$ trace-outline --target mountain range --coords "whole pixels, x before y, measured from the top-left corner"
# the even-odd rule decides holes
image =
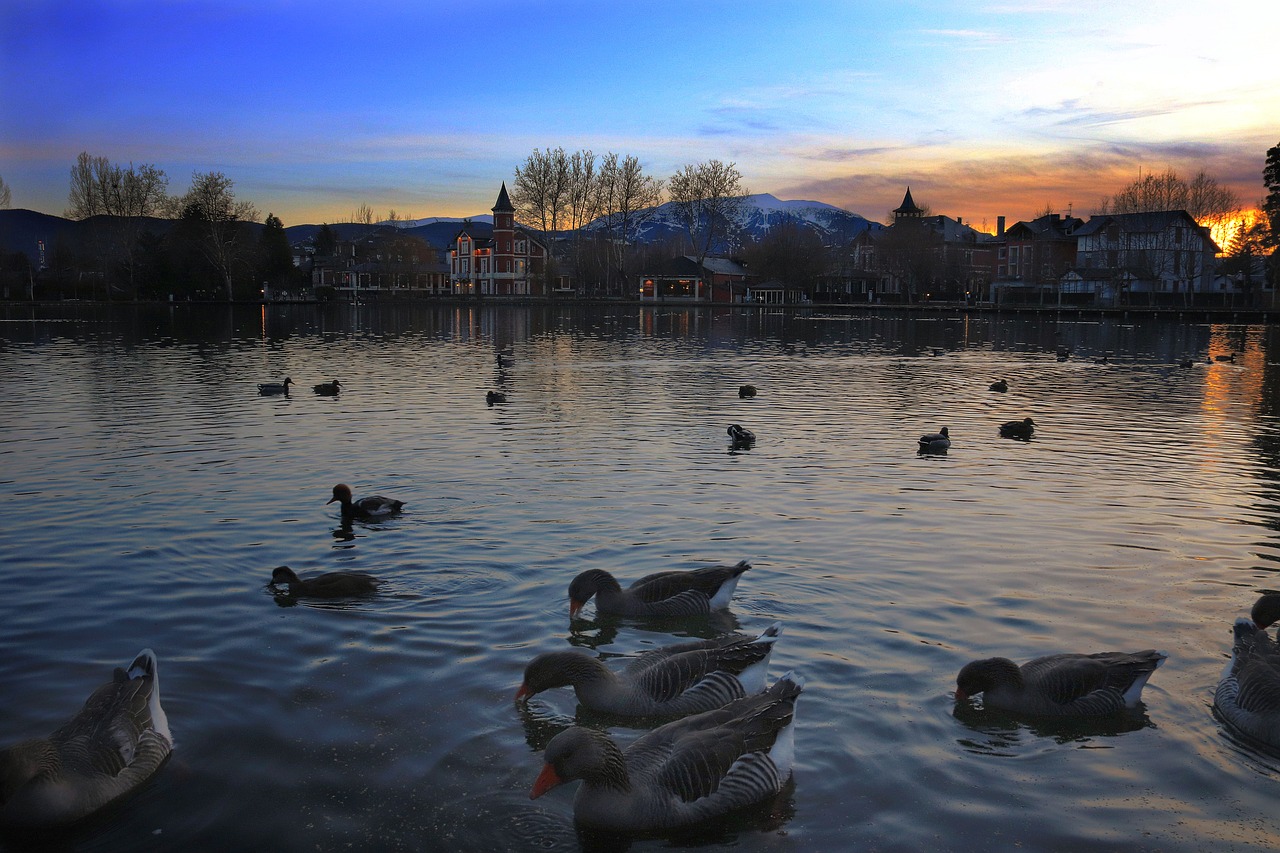
[[[825,239],[849,240],[866,230],[885,227],[861,216],[823,202],[800,200],[780,200],[768,193],[748,195],[734,223],[745,242],[760,237],[782,222],[794,222],[814,230]],[[79,221],[23,209],[0,210],[0,250],[25,252],[32,260],[38,255],[37,241],[43,240],[48,249],[59,240],[76,241],[84,238],[93,220]],[[476,236],[487,236],[492,226],[492,215],[483,214],[467,218],[433,217],[395,223],[395,227],[441,249],[447,247],[464,223],[469,221]],[[643,221],[637,232],[637,242],[647,243],[679,239],[685,232],[672,202],[642,212]],[[322,226],[317,224],[286,226],[285,231],[291,243],[297,245],[310,241]],[[329,223],[339,239],[352,239],[367,231],[369,226],[356,223]],[[156,219],[150,223],[153,231],[164,234],[171,226],[172,221]],[[598,220],[586,226],[588,231],[601,229],[604,225]]]

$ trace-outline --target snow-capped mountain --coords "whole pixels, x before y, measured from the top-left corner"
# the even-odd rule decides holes
[[[825,238],[851,239],[864,231],[884,227],[859,215],[826,203],[806,200],[780,200],[768,193],[747,195],[732,228],[739,236],[740,241],[748,241],[762,236],[772,228],[785,222],[796,222],[812,228]],[[641,213],[642,223],[637,230],[637,242],[646,243],[684,236],[685,230],[673,203],[669,202]],[[600,219],[590,225],[589,229],[601,228],[604,224]]]

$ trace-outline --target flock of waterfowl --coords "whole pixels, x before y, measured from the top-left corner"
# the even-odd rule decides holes
[[[795,709],[805,681],[790,671],[769,684],[767,669],[784,627],[777,621],[756,635],[737,633],[654,648],[616,668],[583,651],[541,653],[527,663],[515,700],[524,703],[543,691],[571,686],[582,708],[656,726],[622,749],[602,731],[574,725],[551,738],[529,796],[535,798],[566,782],[581,781],[574,800],[574,820],[584,827],[632,833],[654,833],[682,828],[770,800],[787,785],[795,759]],[[81,711],[47,737],[28,740],[0,751],[0,824],[47,828],[81,821],[136,789],[162,766],[173,748],[173,737],[161,705],[157,656],[147,648],[89,697]],[[984,706],[1031,717],[1101,717],[1137,707],[1145,683],[1168,656],[1162,651],[1060,653],[1018,664],[1004,657],[973,661],[958,672],[954,696],[958,704],[982,694]],[[736,564],[650,574],[624,588],[610,572],[592,568],[575,576],[568,587],[570,619],[576,619],[593,599],[598,618],[694,620],[727,608],[740,580],[752,566],[743,560]],[[1267,593],[1235,624],[1232,657],[1215,691],[1214,710],[1234,731],[1280,750],[1280,641],[1266,632],[1280,617],[1280,593]],[[302,579],[286,565],[273,568],[268,588],[280,595],[334,599],[376,594],[380,579],[364,572],[339,571]],[[401,512],[405,502],[380,495],[355,498],[349,485],[337,484],[328,503],[338,502],[343,521],[379,521]],[[947,427],[919,438],[920,452],[942,453],[951,445]],[[1036,425],[1030,417],[1000,425],[1001,436],[1029,439]],[[737,423],[727,428],[734,447],[750,447],[756,436]],[[261,394],[288,393],[289,378],[282,383],[258,386]],[[337,393],[337,380],[314,387],[317,394]],[[743,384],[739,397],[755,397],[757,388]],[[991,391],[1007,391],[1006,380],[991,384]]]

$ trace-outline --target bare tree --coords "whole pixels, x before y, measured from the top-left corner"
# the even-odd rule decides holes
[[[1238,197],[1228,188],[1224,187],[1202,170],[1189,182],[1182,180],[1171,167],[1160,174],[1149,173],[1143,174],[1114,195],[1103,199],[1099,204],[1098,215],[1123,214],[1185,210],[1199,223],[1211,228],[1234,218],[1239,214],[1241,207]]]
[[[600,202],[606,233],[609,258],[606,268],[606,287],[613,294],[612,277],[615,271],[626,282],[630,251],[638,230],[653,214],[662,201],[665,181],[645,174],[636,156],[626,156],[620,163],[618,154],[610,152],[602,160],[600,170]]]
[[[732,220],[741,209],[748,191],[742,184],[742,176],[734,163],[727,164],[715,159],[695,164],[686,164],[668,180],[669,196],[688,235],[701,276],[705,259],[718,240],[728,238]]]
[[[71,170],[69,197],[69,206],[65,214],[67,218],[81,220],[93,217],[110,217],[94,224],[95,237],[100,238],[101,254],[104,270],[118,259],[126,267],[130,296],[134,291],[135,258],[139,239],[148,228],[146,218],[167,216],[173,205],[168,195],[168,178],[164,172],[149,164],[135,165],[131,162],[127,168],[110,162],[107,158],[82,152]]]
[[[516,168],[511,195],[517,218],[542,232],[547,242],[549,253],[543,269],[548,292],[555,273],[554,244],[556,233],[560,230],[569,195],[570,179],[569,157],[562,147],[545,151],[535,149],[522,165]]]
[[[10,207],[11,201],[11,189],[4,180],[3,177],[0,177],[0,209],[5,209]]]
[[[233,299],[232,278],[233,263],[241,259],[246,247],[243,232],[245,223],[258,220],[258,211],[251,202],[235,199],[232,180],[220,172],[197,173],[193,174],[191,189],[181,198],[181,207],[184,223],[189,224],[195,245],[208,262],[214,267],[225,282],[227,299]]]

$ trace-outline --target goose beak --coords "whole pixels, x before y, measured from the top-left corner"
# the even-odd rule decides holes
[[[968,694],[958,688],[955,692],[955,702],[961,702],[966,701],[970,698]]]
[[[531,695],[525,683],[523,683],[515,696],[516,701],[527,698]]]
[[[541,796],[552,788],[562,783],[564,780],[559,777],[552,765],[548,763],[543,768],[536,780],[530,792],[530,799],[535,799]]]
[[[571,599],[570,601],[569,614],[571,619],[576,618],[586,602],[583,602]]]

